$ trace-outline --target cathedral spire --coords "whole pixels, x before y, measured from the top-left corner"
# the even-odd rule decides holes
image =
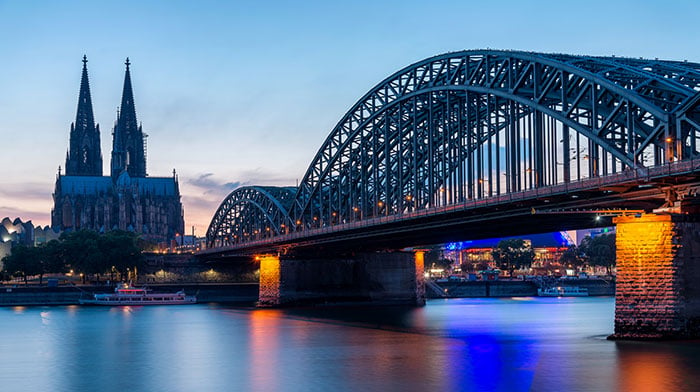
[[[126,67],[122,97],[117,119],[113,135],[113,146],[111,170],[112,176],[116,178],[123,170],[127,170],[130,176],[135,177],[146,177],[145,144],[143,133],[137,122],[130,72],[130,63],[128,56],[125,62]]]
[[[87,68],[87,58],[85,54],[82,59],[83,64],[78,104],[75,122],[71,126],[69,153],[66,162],[66,175],[77,175],[102,176],[102,160],[100,144],[99,125],[95,125]]]
[[[123,123],[122,125],[128,129],[136,128],[137,125],[135,107],[131,82],[130,71],[130,62],[127,56],[125,63],[126,67],[124,83],[121,104],[119,120]]]

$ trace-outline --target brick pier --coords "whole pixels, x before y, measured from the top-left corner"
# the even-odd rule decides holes
[[[672,339],[695,338],[700,336],[700,229],[699,216],[694,214],[645,214],[639,217],[617,217],[614,221],[617,225],[617,282],[615,312],[615,333],[608,338],[615,339]]]

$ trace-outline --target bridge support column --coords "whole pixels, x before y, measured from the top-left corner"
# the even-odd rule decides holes
[[[390,304],[399,304],[421,306],[425,304],[425,288],[423,252],[379,252],[375,253],[361,253],[350,256],[326,257],[260,256],[260,275],[259,306],[278,306],[313,303],[326,303],[359,302],[381,305]]]
[[[610,339],[666,339],[700,337],[700,229],[699,214],[672,214],[656,215],[646,214],[639,217],[617,217],[614,221],[617,225],[616,249],[617,255],[617,276],[615,314],[615,332]]]

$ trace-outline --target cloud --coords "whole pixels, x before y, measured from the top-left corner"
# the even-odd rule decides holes
[[[195,178],[190,178],[186,180],[186,183],[205,190],[203,194],[207,195],[212,193],[219,194],[229,192],[245,184],[239,181],[229,182],[218,181],[213,178],[214,173],[204,173]]]
[[[12,199],[16,199],[25,200],[29,199],[36,200],[51,200],[52,186],[45,183],[4,183],[0,185],[0,195]]]
[[[255,185],[266,186],[288,186],[295,181],[287,177],[269,173],[260,168],[246,170],[233,175],[239,179],[238,181],[225,181],[216,179],[214,173],[211,172],[200,174],[193,178],[189,178],[185,180],[186,184],[191,185],[204,190],[203,194],[208,195],[212,194],[219,195],[226,195],[238,187]]]
[[[12,206],[0,206],[0,220],[7,217],[13,220],[18,217],[25,222],[31,221],[37,225],[45,225],[49,224],[50,220],[50,213],[44,210],[33,210],[20,208]]]

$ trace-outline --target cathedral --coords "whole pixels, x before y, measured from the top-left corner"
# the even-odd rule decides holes
[[[142,238],[154,242],[168,242],[184,232],[183,209],[180,198],[178,180],[174,170],[172,177],[148,177],[146,167],[146,136],[137,121],[130,75],[130,61],[126,59],[126,69],[121,103],[113,131],[110,171],[108,176],[103,176],[103,159],[101,151],[99,123],[95,125],[87,69],[87,57],[83,56],[82,75],[75,123],[71,124],[69,148],[67,153],[64,174],[59,170],[55,183],[54,206],[51,216],[53,229],[70,230],[88,229],[102,232],[119,229],[141,233]]]

